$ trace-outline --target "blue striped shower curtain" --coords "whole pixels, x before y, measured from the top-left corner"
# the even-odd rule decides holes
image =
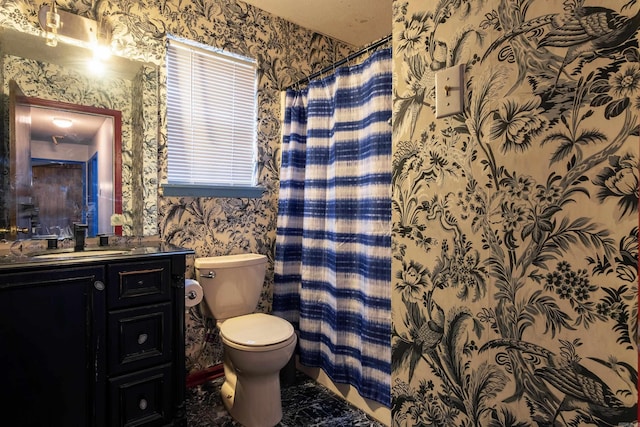
[[[391,92],[392,88],[391,50],[387,48],[376,52],[361,64],[337,69],[334,74],[323,79],[311,81],[307,89],[287,92],[280,183],[278,222],[276,244],[273,313],[293,322],[298,331],[300,361],[304,366],[319,367],[335,382],[353,385],[362,396],[390,406],[391,264]]]

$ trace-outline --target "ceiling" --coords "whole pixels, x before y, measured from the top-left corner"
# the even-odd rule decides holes
[[[311,30],[329,36],[358,47],[365,46],[392,33],[392,0],[243,0],[243,1],[272,14]]]
[[[30,111],[31,115],[31,136],[32,140],[50,141],[53,143],[52,136],[56,136],[57,142],[62,143],[88,144],[92,141],[107,118],[104,116],[49,109],[50,108],[31,107]],[[55,118],[63,118],[72,120],[72,126],[66,129],[56,128],[52,121]]]

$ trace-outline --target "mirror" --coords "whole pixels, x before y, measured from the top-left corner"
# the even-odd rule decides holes
[[[145,236],[157,234],[157,153],[159,97],[158,93],[159,69],[155,64],[114,56],[105,63],[107,71],[100,75],[94,70],[87,71],[86,62],[90,55],[86,48],[61,44],[54,48],[48,47],[42,37],[13,29],[1,28],[3,98],[2,107],[2,148],[0,158],[3,170],[0,179],[0,228],[14,227],[16,231],[28,231],[4,238],[19,238],[56,234],[67,225],[52,224],[49,213],[54,207],[43,209],[39,200],[36,206],[33,192],[48,192],[50,197],[62,195],[65,180],[70,181],[69,177],[63,178],[55,191],[50,184],[43,186],[43,181],[54,182],[48,175],[56,170],[63,175],[85,176],[89,179],[72,179],[79,185],[75,190],[82,200],[74,214],[63,214],[88,223],[96,221],[96,212],[101,212],[91,235],[106,232]],[[105,157],[101,149],[93,164],[100,164],[97,177],[91,177],[91,158],[77,157],[66,160],[52,153],[53,140],[54,132],[48,129],[43,136],[29,136],[29,148],[22,147],[20,142],[12,149],[10,141],[15,123],[10,116],[17,116],[9,104],[9,81],[14,81],[24,93],[18,97],[30,114],[45,109],[47,113],[59,115],[88,111],[92,116],[115,117],[111,112],[119,113],[120,126],[114,125],[114,139],[118,139],[108,175],[103,162]],[[22,172],[23,180],[29,183],[31,189],[17,188],[24,184],[9,169],[12,150],[15,154],[29,152],[32,173]],[[104,207],[108,205],[112,214],[122,212],[122,227],[107,226],[104,219],[111,216]],[[83,146],[76,143],[76,153],[89,151],[87,143]],[[71,140],[58,140],[58,153]],[[34,228],[34,214],[41,225]],[[111,177],[111,183],[102,180],[107,175]],[[31,124],[36,123],[36,116],[31,116]],[[103,194],[105,203],[96,200]],[[113,192],[107,196],[109,186]]]
[[[27,231],[31,238],[58,238],[73,237],[73,223],[87,223],[87,236],[92,237],[102,234],[122,234],[121,226],[111,226],[111,220],[113,213],[122,213],[121,184],[121,115],[120,111],[25,97],[14,82],[9,89],[21,94],[10,98],[10,107],[13,112],[11,124],[16,128],[11,133],[11,180],[14,184],[15,215],[17,230]]]

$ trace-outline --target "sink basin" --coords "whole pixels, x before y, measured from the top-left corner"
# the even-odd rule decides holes
[[[33,258],[40,259],[56,259],[79,258],[84,258],[104,256],[119,255],[129,252],[125,250],[85,250],[87,251],[63,252],[58,252],[35,255],[34,254]]]

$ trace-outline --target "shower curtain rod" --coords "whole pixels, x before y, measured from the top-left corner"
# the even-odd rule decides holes
[[[315,72],[310,75],[305,77],[290,85],[285,88],[285,90],[295,87],[305,82],[309,82],[309,81],[326,73],[333,70],[338,67],[364,54],[375,49],[391,40],[392,36],[391,34],[373,43],[350,55],[319,71]]]

